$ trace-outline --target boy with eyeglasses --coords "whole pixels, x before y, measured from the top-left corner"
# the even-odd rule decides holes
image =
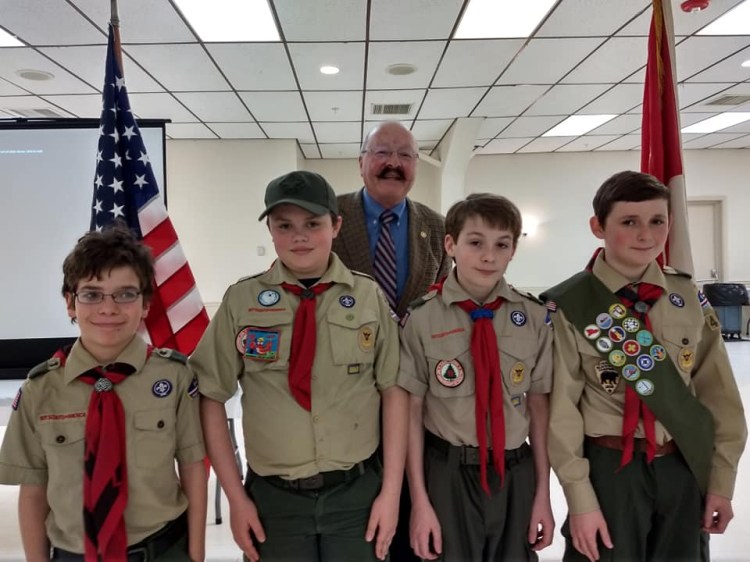
[[[187,367],[185,357],[172,350],[151,348],[137,333],[141,321],[146,317],[153,292],[154,268],[150,251],[125,228],[117,226],[100,232],[90,232],[83,236],[63,262],[63,295],[71,321],[78,324],[80,335],[76,342],[32,370],[16,396],[0,453],[0,484],[19,484],[19,523],[27,562],[58,560],[91,562],[137,560],[203,561],[205,552],[206,476],[197,395],[197,382]]]

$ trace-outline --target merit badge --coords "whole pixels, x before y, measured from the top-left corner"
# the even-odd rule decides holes
[[[646,347],[650,346],[653,342],[653,335],[647,330],[642,330],[636,333],[636,339],[641,345]]]
[[[682,296],[676,293],[670,293],[669,295],[669,299],[672,304],[677,307],[680,308],[684,307],[685,303],[685,302]]]
[[[652,347],[649,351],[652,358],[657,361],[663,361],[667,356],[666,349],[662,346],[657,344]]]
[[[695,355],[693,351],[689,348],[682,348],[679,353],[679,358],[678,360],[680,368],[686,371],[692,368],[695,360]]]
[[[584,336],[588,339],[592,340],[597,338],[600,334],[600,329],[596,325],[592,324],[584,327]]]
[[[624,318],[627,314],[627,310],[623,305],[619,303],[615,303],[609,307],[609,314],[615,319],[620,319]]]
[[[606,361],[600,361],[595,367],[598,377],[603,388],[608,394],[612,394],[616,389],[619,382],[619,374],[611,364]]]
[[[623,343],[623,350],[625,354],[632,357],[637,355],[641,351],[641,347],[639,343],[634,340],[628,340]]]
[[[22,394],[22,388],[19,388],[17,393],[11,405],[11,406],[14,411],[18,409],[20,402]]]
[[[280,339],[280,333],[276,330],[270,330],[255,328],[246,328],[246,332],[244,352],[244,356],[248,358],[263,361],[276,361],[278,358]]]
[[[596,347],[598,351],[605,353],[611,351],[613,348],[613,344],[611,340],[605,337],[600,337],[596,342]]]
[[[613,319],[609,314],[605,313],[599,313],[596,318],[596,325],[603,330],[607,330],[612,327],[613,323]]]
[[[340,297],[339,298],[339,302],[342,307],[347,308],[352,308],[355,304],[356,301],[354,297],[350,295],[344,295]]]
[[[511,380],[514,385],[518,385],[522,383],[524,379],[525,367],[524,363],[519,361],[514,364],[511,371]]]
[[[372,327],[365,326],[359,329],[358,336],[358,344],[360,349],[365,352],[373,350],[375,342],[375,335]]]
[[[359,374],[361,370],[361,368],[360,364],[351,364],[347,366],[347,375],[352,375]]]
[[[626,380],[631,381],[637,380],[640,375],[640,371],[635,365],[629,364],[622,367],[622,375]]]
[[[640,322],[636,318],[632,317],[626,317],[622,322],[622,326],[627,332],[632,333],[637,332],[640,328]]]
[[[626,337],[626,332],[622,327],[618,326],[614,326],[609,330],[608,334],[610,339],[614,342],[618,343],[624,341]]]
[[[272,290],[263,290],[258,296],[258,300],[259,304],[265,307],[271,306],[275,304],[280,300],[280,295],[278,291]]]
[[[638,357],[636,361],[639,368],[643,371],[649,371],[653,368],[654,364],[654,359],[649,355],[643,354]]]
[[[618,349],[611,351],[608,357],[610,364],[616,367],[621,367],[625,364],[627,357],[623,351]]]
[[[461,384],[465,377],[464,369],[457,359],[451,360],[442,360],[438,362],[435,368],[435,376],[440,384],[446,387],[452,388]]]
[[[641,301],[637,301],[634,305],[634,307],[635,311],[640,313],[643,314],[649,311],[649,305],[645,302]]]
[[[635,389],[638,394],[642,396],[648,396],[654,393],[654,384],[651,380],[647,379],[639,379],[635,384]]]
[[[152,392],[155,396],[159,398],[163,398],[167,396],[171,393],[172,389],[172,383],[166,379],[162,379],[155,382],[152,387]]]
[[[710,304],[703,291],[699,290],[698,293],[698,298],[701,308],[705,309],[710,307]]]
[[[510,313],[510,317],[513,324],[519,327],[525,325],[527,320],[526,315],[522,312],[517,310]]]
[[[198,395],[199,391],[199,385],[197,377],[193,377],[193,378],[187,390],[187,393],[190,398],[194,398]]]

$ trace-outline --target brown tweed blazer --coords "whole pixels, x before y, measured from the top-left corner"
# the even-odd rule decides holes
[[[410,272],[396,311],[402,317],[410,303],[427,292],[428,286],[448,274],[451,268],[451,262],[444,252],[445,229],[443,216],[424,205],[407,199],[409,252]],[[340,215],[343,219],[341,231],[333,243],[333,249],[348,268],[373,276],[373,271],[369,243],[362,200],[362,189],[360,191],[341,195],[337,197]]]

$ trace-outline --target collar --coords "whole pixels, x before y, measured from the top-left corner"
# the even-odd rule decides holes
[[[68,384],[90,369],[103,365],[86,350],[81,342],[79,337],[74,344],[65,363],[64,370],[64,382]],[[137,372],[141,370],[146,363],[147,355],[147,344],[139,335],[135,335],[133,339],[128,345],[113,362],[127,363],[135,368]]]
[[[457,277],[457,269],[454,267],[447,277],[444,283],[442,293],[442,298],[444,303],[449,306],[455,303],[467,300],[477,301],[467,293],[465,289],[459,283]],[[512,290],[503,276],[487,297],[486,302],[493,302],[498,296],[509,302],[517,302],[522,298]]]
[[[611,292],[615,293],[622,288],[632,283],[629,280],[617,271],[605,261],[605,251],[601,251],[596,258],[592,268],[592,272]],[[666,290],[666,280],[663,272],[656,261],[652,261],[648,266],[641,277],[637,282],[644,282],[656,285]]]
[[[366,188],[362,188],[362,194],[363,206],[365,217],[368,222],[373,221],[377,221],[385,208],[382,206],[370,196]],[[401,221],[407,208],[406,199],[405,199],[390,209],[397,216],[397,221]]]
[[[346,285],[350,287],[354,287],[354,277],[351,271],[343,263],[335,253],[331,252],[327,269],[320,279],[317,284],[331,282]],[[259,276],[258,280],[265,284],[270,285],[278,286],[285,282],[302,286],[298,280],[284,265],[280,260],[276,259],[268,270]]]

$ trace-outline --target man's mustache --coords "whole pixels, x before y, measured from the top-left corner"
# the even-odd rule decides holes
[[[398,175],[398,179],[405,180],[405,175],[403,169],[400,167],[391,167],[389,166],[382,170],[377,176],[380,179],[384,179],[389,174],[395,173]]]

